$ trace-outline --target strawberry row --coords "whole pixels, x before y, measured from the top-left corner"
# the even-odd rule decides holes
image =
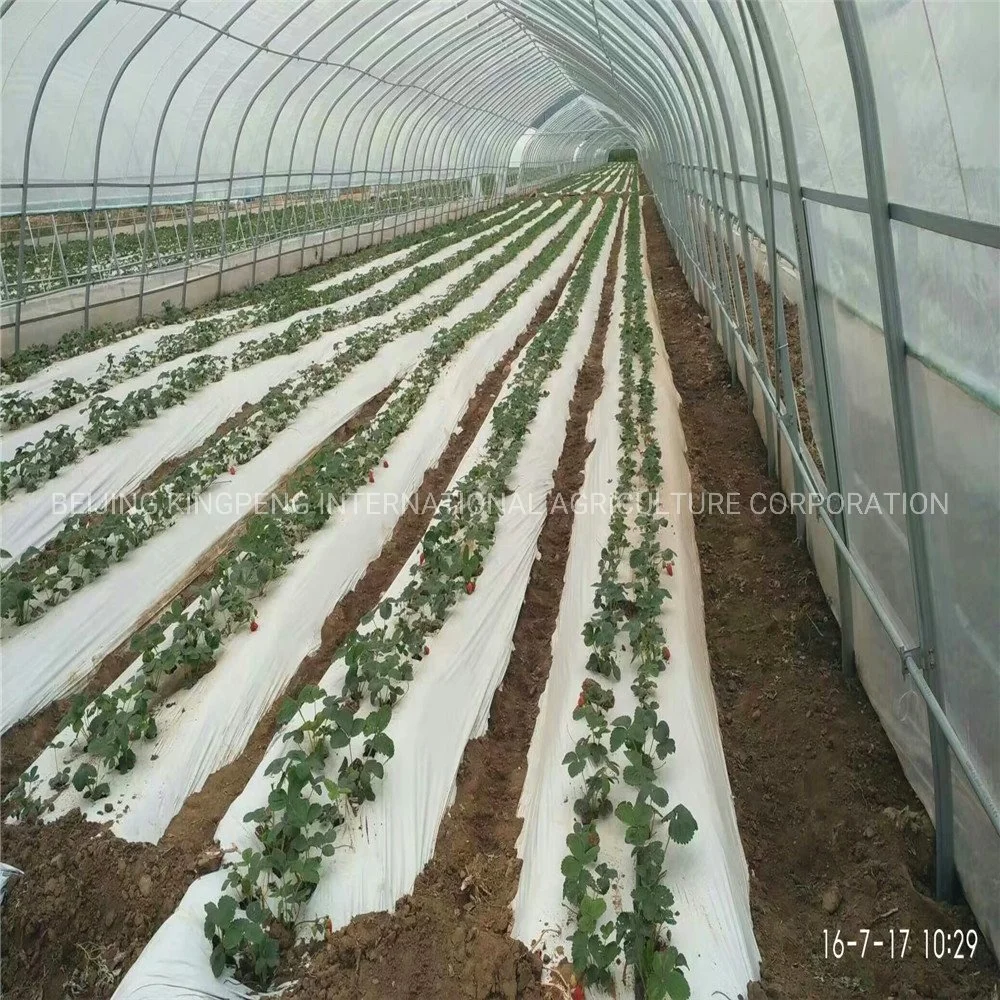
[[[367,296],[355,306],[340,311],[329,308],[305,318],[296,320],[283,330],[265,338],[243,342],[231,357],[233,369],[240,370],[277,355],[291,353],[332,329],[382,316],[425,289],[435,281],[454,271],[492,248],[503,245],[503,249],[477,265],[475,271],[485,278],[506,260],[511,258],[510,251],[514,243],[504,245],[514,237],[523,249],[525,237],[532,233],[530,242],[572,207],[572,203],[566,202],[555,206],[555,210],[538,214],[533,211],[528,221],[534,220],[526,230],[524,218],[514,218],[500,228],[483,234],[468,247],[443,260],[416,267],[400,281],[385,291]],[[401,317],[394,317],[393,322],[413,329],[425,325],[424,315],[441,315],[440,304],[447,301],[451,309],[469,293],[456,294],[460,281],[441,298],[425,303]]]
[[[319,292],[308,290],[300,273],[296,282],[286,284],[287,293],[222,317],[197,320],[178,333],[163,335],[151,349],[135,346],[119,358],[109,355],[100,373],[86,382],[73,378],[59,379],[48,393],[36,396],[22,390],[0,394],[0,428],[13,429],[43,420],[68,407],[75,405],[120,383],[184,355],[207,349],[225,338],[268,322],[278,321],[306,308],[330,305],[367,289],[388,277],[445,249],[451,244],[499,225],[516,215],[524,215],[524,203],[515,202],[493,217],[472,216],[440,233],[423,240],[401,260],[393,254],[394,260]]]
[[[371,423],[344,445],[323,450],[289,481],[291,500],[280,510],[251,517],[246,532],[231,554],[225,557],[191,609],[176,604],[158,622],[135,637],[132,647],[143,656],[142,668],[126,683],[100,696],[90,706],[78,698],[66,722],[83,742],[83,752],[97,759],[103,771],[130,769],[135,759],[133,741],[156,736],[155,710],[158,690],[163,679],[180,671],[190,681],[213,667],[225,637],[248,622],[255,629],[253,600],[294,559],[303,540],[324,525],[338,505],[367,479],[371,481],[390,444],[414,418],[450,357],[511,309],[523,293],[563,251],[584,220],[581,212],[487,308],[437,333],[418,364]],[[84,760],[71,775],[66,766],[49,783],[56,793],[71,781],[91,799],[101,797],[109,791],[94,762]],[[29,817],[49,808],[39,794],[37,774],[25,774],[17,793],[20,814]]]
[[[622,636],[627,640],[635,706],[631,713],[612,717],[616,692],[595,679],[585,681],[573,715],[586,729],[564,761],[571,777],[585,775],[583,792],[573,806],[578,819],[567,839],[568,853],[562,863],[564,897],[576,916],[571,955],[578,983],[609,988],[618,962],[633,970],[637,996],[685,1000],[690,994],[685,974],[686,959],[669,943],[668,927],[676,922],[673,896],[666,884],[666,842],[689,843],[698,826],[684,805],[670,806],[669,794],[656,775],[661,762],[676,749],[667,724],[658,714],[655,682],[671,657],[661,625],[662,604],[671,596],[661,583],[661,574],[673,575],[674,553],[661,545],[659,535],[666,522],[657,509],[662,478],[660,449],[653,426],[654,410],[652,331],[645,317],[645,294],[641,262],[638,196],[630,197],[626,244],[625,311],[620,362],[621,390],[619,405],[620,447],[617,484],[608,540],[601,554],[592,615],[582,634],[590,653],[586,668],[607,682],[621,680],[618,649]],[[600,859],[599,823],[613,812],[623,827],[635,864],[632,908],[605,922],[606,895],[619,873]],[[621,783],[629,789],[616,807],[612,806],[612,790]]]
[[[0,619],[17,626],[37,618],[104,573],[132,551],[170,526],[189,505],[227,470],[231,473],[265,449],[275,435],[290,424],[305,407],[334,388],[357,366],[372,359],[381,348],[411,330],[410,322],[401,321],[364,330],[352,337],[332,359],[301,371],[269,390],[247,421],[224,434],[194,459],[185,463],[129,510],[71,517],[58,536],[41,550],[29,549],[0,573]],[[424,308],[422,327],[469,295],[496,268],[516,256],[539,237],[537,224],[518,237],[499,257],[491,257],[455,286],[446,298]],[[553,260],[568,243],[586,215],[580,212],[540,255],[536,262]],[[523,273],[501,298],[517,293],[533,281],[534,267]],[[497,314],[492,307],[481,314],[485,319]]]
[[[335,389],[307,408],[254,459],[239,465],[236,475],[223,476],[172,525],[72,598],[25,627],[11,626],[12,635],[2,643],[5,665],[0,729],[77,690],[88,664],[97,663],[129,637],[150,609],[185,585],[192,567],[218,550],[225,537],[238,529],[256,497],[269,497],[276,488],[283,492],[286,473],[303,462],[365,403],[410,372],[438,329],[487,306],[575,215],[575,210],[487,279],[447,316],[384,347],[372,361],[358,367]],[[492,356],[492,345],[517,335],[538,308],[547,289],[582,246],[584,234],[581,229],[547,274],[524,294],[513,312],[504,315],[486,337],[478,338],[452,366],[455,380],[482,356]],[[434,428],[430,435],[407,430],[407,449],[394,442],[388,487],[379,476],[379,494],[386,489],[395,496],[404,496],[417,469],[412,463],[440,438],[446,423],[429,423],[423,411],[416,426]],[[152,434],[163,441],[165,428],[149,427],[103,456],[92,456],[65,479],[93,477],[89,470],[141,451]],[[200,422],[193,435],[181,428],[194,448],[215,425],[198,415],[209,404],[216,421],[225,418],[225,410],[212,404],[215,389],[173,413],[167,426],[190,419]],[[345,538],[345,556],[369,551],[368,538],[381,536],[386,511],[361,521],[373,531],[351,532]],[[486,372],[468,375],[473,381],[455,382],[455,399],[437,390],[432,408],[446,414],[467,397]],[[326,535],[336,534],[342,521],[359,517],[359,506],[376,488],[369,485]],[[140,481],[156,464],[156,449],[149,459],[137,454],[139,466],[131,481]],[[348,561],[337,560],[331,573],[323,577],[325,586],[346,578]],[[231,384],[220,387],[230,399],[253,398]],[[324,360],[330,352],[321,344],[309,350],[314,359]],[[43,498],[37,494],[24,496],[15,511]],[[60,528],[65,516],[51,515],[53,527],[47,538]],[[117,510],[128,509],[127,492],[112,506]],[[268,381],[257,377],[260,395],[267,391]],[[222,435],[225,425],[207,440],[210,445]],[[284,365],[283,377],[297,369]],[[80,798],[70,789],[64,799]],[[251,637],[240,636],[241,650]],[[82,634],[78,644],[67,637]],[[325,541],[309,545],[310,552]]]
[[[242,751],[261,717],[294,677],[299,666],[321,640],[324,622],[379,557],[400,521],[428,511],[417,490],[427,474],[448,452],[455,461],[453,434],[463,425],[469,397],[511,348],[581,248],[599,210],[596,204],[565,250],[504,315],[453,357],[409,426],[393,440],[381,459],[390,466],[373,469],[376,482],[363,484],[299,549],[301,555],[255,604],[258,630],[242,629],[225,640],[213,669],[192,686],[166,685],[156,714],[158,737],[135,744],[136,764],[127,774],[109,774],[110,795],[95,803],[71,786],[59,793],[43,820],[49,823],[76,809],[98,822],[109,822],[115,835],[128,840],[157,841],[190,795]],[[286,496],[286,470],[301,467],[357,407],[390,382],[396,383],[412,370],[441,324],[411,337],[387,349],[275,439],[269,451],[212,491],[213,502],[202,504],[103,579],[15,637],[10,644],[12,670],[28,674],[20,689],[5,685],[4,714],[9,719],[18,705],[42,705],[73,690],[80,665],[95,662],[134,631],[135,623],[152,601],[183,586],[199,552],[216,560],[221,539],[242,528],[241,503],[219,515],[220,501],[232,496],[264,497],[269,508],[276,489]],[[495,276],[450,318],[453,323],[489,302],[525,269],[553,234],[546,233]],[[68,730],[55,736],[67,749],[46,748],[36,760],[42,787],[64,766],[80,763],[80,750]],[[51,628],[72,634],[108,600],[116,602],[107,617],[85,633],[78,655],[66,641],[46,642]],[[143,665],[141,657],[133,659],[114,684],[125,684]],[[247,809],[240,804],[231,817],[236,824]],[[32,671],[31,647],[36,647],[38,668]],[[163,576],[154,578],[162,558]]]
[[[231,293],[213,303],[213,309],[220,307],[229,309],[266,301],[269,297],[282,294],[282,289],[315,282],[318,276],[332,276],[355,268],[359,265],[452,230],[456,223],[448,222],[396,237],[390,242],[375,244],[353,254],[338,257],[327,264],[288,276],[282,276],[266,283]],[[4,361],[0,384],[23,381],[57,362],[110,346],[128,338],[149,327],[124,326],[109,324],[87,330],[81,329],[68,332],[53,346],[43,344],[22,349]]]
[[[298,350],[276,356],[262,365],[235,370],[178,406],[140,424],[112,446],[86,454],[62,469],[46,489],[14,495],[4,506],[3,546],[17,557],[29,546],[41,546],[57,534],[67,513],[83,512],[101,503],[100,497],[120,497],[149,477],[166,460],[180,458],[204,444],[219,425],[243,410],[242,420],[273,385],[310,365],[327,361],[357,332],[376,325],[385,325],[414,311],[419,306],[429,305],[470,272],[477,262],[501,252],[507,240],[454,270],[449,271],[388,313],[318,336]],[[5,436],[0,449],[3,459],[11,456],[22,442],[38,438],[44,428],[67,422],[71,427],[86,426],[87,413],[70,411],[51,421]],[[482,287],[458,307],[461,313],[484,306],[499,287],[492,273]],[[135,386],[148,386],[154,383],[159,370],[107,393],[120,401]],[[75,499],[67,506],[56,507],[50,502],[49,491]],[[260,339],[288,324],[277,324],[256,330],[249,336]],[[224,356],[233,352],[237,338],[209,352]],[[401,356],[409,353],[410,340],[399,341],[392,354]],[[497,273],[512,274],[509,265]],[[187,358],[166,367],[182,366]]]
[[[613,193],[624,194],[628,194],[634,177],[634,168],[630,165],[626,165],[615,179],[609,190]]]
[[[550,194],[563,192],[572,193],[583,187],[590,189],[601,179],[607,179],[610,173],[609,168],[603,167],[582,173],[575,173],[546,187],[545,191]]]
[[[443,276],[492,247],[516,234],[524,224],[518,218],[499,229],[482,236],[465,250],[444,261],[414,269],[407,278],[382,295],[373,296],[346,312],[329,308],[305,321],[298,319],[285,328],[260,339],[244,341],[231,356],[199,355],[183,366],[162,373],[153,385],[133,390],[120,400],[104,396],[93,397],[88,406],[86,423],[72,429],[64,425],[45,432],[39,440],[19,447],[11,459],[0,463],[0,500],[5,500],[20,487],[31,492],[79,457],[128,434],[133,428],[187,399],[192,393],[230,373],[279,355],[292,354],[330,330],[384,313]],[[427,312],[441,315],[438,302],[424,305],[396,322],[411,329],[424,325]],[[553,216],[548,214],[524,232],[536,235],[552,222]],[[558,207],[556,217],[568,210],[568,204]],[[479,273],[488,274],[495,267],[484,266]]]
[[[335,274],[346,273],[347,281],[327,290],[325,296],[309,290],[315,279],[314,270],[281,277],[227,297],[223,304],[243,308],[227,310],[197,321],[173,334],[168,334],[151,343],[150,338],[144,337],[119,361],[109,354],[105,365],[98,351],[91,351],[96,388],[106,381],[105,388],[191,351],[212,347],[215,343],[243,330],[250,330],[266,322],[277,322],[309,309],[319,310],[328,299],[331,304],[341,298],[340,289],[352,280],[351,272],[360,271],[359,282],[368,288],[369,274],[374,270],[381,276],[381,268],[364,267],[364,260],[387,259],[383,266],[391,272],[399,263],[400,253],[387,244],[363,252],[357,257],[337,258]],[[419,259],[427,259],[421,252],[424,243],[431,243],[429,255],[454,243],[460,247],[463,239],[495,228],[498,218],[502,223],[525,213],[515,205],[484,217],[476,216],[434,230],[405,256],[421,253]],[[44,412],[67,402],[75,402],[83,383],[67,378],[47,383],[42,381],[52,399],[39,404]],[[414,234],[402,240],[404,250],[418,236]],[[8,393],[8,398],[23,399],[20,395]],[[24,406],[34,405],[28,400]]]
[[[284,707],[283,722],[301,721],[282,735],[286,752],[272,761],[266,771],[274,780],[266,805],[248,814],[245,821],[254,825],[258,847],[246,849],[227,871],[224,896],[206,906],[205,933],[212,943],[212,969],[218,976],[229,966],[246,982],[264,986],[278,965],[279,945],[270,932],[273,919],[291,927],[318,883],[323,859],[334,855],[337,830],[349,811],[372,799],[395,748],[386,731],[394,707],[414,675],[414,667],[431,653],[429,644],[463,594],[472,595],[494,541],[507,483],[544,393],[545,382],[559,364],[572,333],[616,210],[610,205],[604,209],[558,309],[533,338],[504,398],[494,408],[489,432],[478,462],[457,482],[423,538],[420,559],[411,569],[413,577],[396,598],[384,600],[337,651],[347,667],[344,688],[338,696],[313,687]]]

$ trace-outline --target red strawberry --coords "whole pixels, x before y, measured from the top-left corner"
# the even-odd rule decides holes
[[[374,483],[375,481],[374,473],[373,471],[369,471],[368,478],[369,483]]]
[[[228,471],[231,476],[236,474],[237,469],[235,465],[231,464],[228,469]]]
[[[465,589],[467,594],[471,595],[475,590],[476,585],[474,581],[471,580],[467,582]]]
[[[582,984],[578,984],[571,990],[571,996],[572,1000],[585,1000],[585,992]]]
[[[666,566],[667,575],[672,577],[673,573],[673,564],[669,562]]]
[[[389,464],[387,460],[383,460],[382,464],[384,468],[388,468]]]
[[[585,703],[585,699],[583,694],[581,693],[579,697],[578,696],[577,708],[582,708]]]
[[[259,622],[255,619],[250,622],[249,628],[251,632],[256,632],[259,627]]]
[[[665,645],[662,649],[662,657],[665,661],[669,661],[671,657],[670,649]]]
[[[429,646],[425,645],[423,649],[423,655],[425,656],[429,655],[430,651],[430,650]]]

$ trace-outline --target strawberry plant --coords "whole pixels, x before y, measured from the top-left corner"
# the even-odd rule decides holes
[[[419,559],[410,566],[411,579],[396,598],[383,600],[346,639],[334,656],[344,659],[348,667],[341,695],[328,695],[319,688],[307,689],[298,701],[286,703],[281,721],[302,720],[281,737],[299,748],[270,763],[266,772],[276,776],[265,807],[247,815],[262,849],[247,849],[230,868],[225,884],[245,910],[254,899],[288,926],[293,922],[298,909],[314,890],[322,857],[330,857],[335,849],[334,837],[345,807],[355,809],[371,799],[395,748],[386,731],[395,703],[403,696],[416,666],[429,652],[428,638],[439,630],[463,592],[468,596],[493,542],[509,480],[544,392],[545,382],[558,365],[572,334],[615,211],[609,204],[601,214],[556,312],[542,325],[527,348],[506,396],[495,405],[482,457],[453,488],[422,539]],[[401,399],[424,378],[435,378],[434,370],[418,367],[413,383],[400,385]],[[598,888],[613,876],[607,870],[587,869]],[[328,777],[334,766],[330,758],[339,750],[336,779]],[[239,969],[240,953],[236,951],[226,962]],[[288,802],[302,799],[290,821]],[[364,738],[360,756],[354,752],[353,741]],[[369,433],[377,438],[381,432],[376,419]],[[365,702],[373,707],[365,717],[358,714]],[[205,931],[215,941],[215,923]],[[293,823],[287,834],[278,823]],[[580,848],[585,861],[589,848]]]
[[[584,983],[609,986],[615,961],[622,960],[635,977],[637,997],[682,1000],[691,995],[684,972],[686,961],[669,942],[668,928],[676,922],[673,896],[666,884],[666,841],[686,844],[693,838],[698,824],[683,804],[671,804],[668,790],[657,780],[660,763],[676,749],[667,722],[659,717],[655,681],[671,657],[661,625],[663,605],[670,595],[661,582],[661,572],[671,576],[675,554],[660,543],[660,530],[667,525],[657,510],[658,491],[662,485],[661,454],[655,431],[652,331],[646,319],[637,194],[633,193],[629,203],[625,258],[624,309],[620,363],[621,387],[617,417],[620,429],[618,476],[608,538],[599,561],[599,579],[594,589],[594,611],[582,634],[589,651],[587,668],[596,675],[618,681],[622,677],[621,651],[626,651],[637,706],[631,714],[608,719],[614,704],[613,693],[594,680],[586,683],[572,717],[587,727],[564,761],[571,777],[584,776],[583,792],[574,805],[579,821],[574,833],[588,835],[588,863],[598,867],[596,824],[610,814],[610,790],[620,782],[629,793],[613,810],[635,862],[635,884],[631,896],[632,909],[599,926],[605,901],[585,894],[577,881],[564,883],[564,897],[576,912],[572,957],[577,976]],[[563,871],[577,872],[580,841],[570,838]],[[587,887],[604,894],[603,882]],[[628,538],[639,537],[630,549]]]
[[[615,937],[615,920],[602,921],[607,909],[605,897],[618,873],[605,863],[599,861],[599,838],[595,823],[582,824],[578,823],[567,838],[568,854],[563,860],[561,868],[564,877],[563,896],[577,911],[576,925],[571,944],[571,955],[574,967],[581,981],[607,987],[611,981],[610,970],[618,953]]]
[[[222,896],[218,903],[206,903],[205,934],[213,945],[210,961],[214,975],[221,975],[228,960],[233,963],[240,978],[249,984],[262,987],[268,983],[278,967],[279,953],[277,942],[268,937],[264,929],[267,917],[259,902],[251,901],[242,915],[237,912],[236,900],[229,896]]]
[[[421,359],[372,422],[345,443],[323,449],[290,479],[287,492],[292,499],[276,510],[250,516],[245,531],[186,610],[177,600],[166,614],[132,638],[132,649],[142,657],[141,667],[130,680],[88,702],[76,697],[64,722],[86,755],[96,758],[105,770],[127,771],[135,764],[134,741],[156,737],[155,713],[159,690],[166,678],[178,673],[189,684],[214,666],[225,638],[248,623],[252,630],[257,616],[252,602],[291,563],[301,542],[326,523],[336,506],[358,489],[398,434],[408,426],[437,381],[449,358],[513,307],[523,293],[561,253],[584,220],[581,212],[487,308],[437,332]],[[487,536],[473,527],[451,555],[466,582],[479,572],[482,558],[470,548]],[[409,679],[409,665],[401,661],[377,680],[377,699],[392,700],[393,684]],[[86,760],[77,767],[79,789],[92,799],[105,785],[93,763]],[[360,789],[371,782],[374,766],[362,766],[348,776]],[[527,231],[505,251],[515,255],[538,236]],[[443,589],[439,597],[441,619],[446,606]],[[413,652],[418,652],[423,642],[414,639]],[[436,564],[443,565],[443,553]]]

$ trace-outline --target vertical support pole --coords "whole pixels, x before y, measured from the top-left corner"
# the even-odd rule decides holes
[[[188,278],[194,242],[194,219],[195,205],[193,201],[186,206],[187,234],[186,244],[183,253],[184,267],[183,276],[181,306],[182,311],[187,308],[187,300]]]
[[[919,491],[918,455],[906,363],[907,355],[889,209],[887,185],[875,91],[862,26],[854,0],[841,0],[836,6],[855,95],[881,309],[899,466],[904,495],[912,496]],[[906,504],[906,519],[912,580],[915,594],[921,670],[943,711],[945,706],[940,673],[936,663],[936,634],[925,523],[912,504]],[[936,845],[936,891],[938,898],[952,900],[956,891],[954,859],[953,800],[950,751],[942,729],[928,711],[933,774]]]
[[[111,221],[108,213],[105,209],[104,214],[105,224],[108,232],[110,253],[113,267],[116,273],[123,273],[122,268],[117,256],[114,226]],[[96,224],[94,227],[96,232]]]
[[[758,196],[766,245],[769,277],[771,284],[775,361],[778,383],[775,389],[777,420],[781,419],[797,449],[801,444],[785,325],[784,302],[779,283],[773,189],[773,172],[762,87],[744,8],[737,8],[747,40],[747,47],[755,88],[751,91],[741,51],[729,21],[728,11],[716,0],[711,0],[710,4],[729,51],[746,108],[757,179]],[[781,482],[780,439],[770,416],[765,414],[768,442],[769,473]],[[757,309],[756,284],[748,226],[743,226],[743,253],[748,284],[753,294],[753,307]],[[771,385],[766,356],[766,346],[761,336],[758,349],[760,369]],[[806,526],[803,511],[796,509],[797,540],[805,540]],[[793,463],[792,473],[796,492],[803,493],[802,477],[798,465]],[[736,169],[732,180],[738,197],[742,198],[742,178]],[[785,411],[782,416],[780,406],[782,395],[785,400]]]
[[[145,288],[145,279],[148,268],[148,245],[151,222],[151,209],[147,207],[145,215],[145,223],[142,235],[140,275],[140,282],[138,302],[138,317],[140,320],[143,316],[143,312]]]
[[[53,71],[65,52],[97,15],[107,4],[109,0],[100,0],[77,25],[62,42],[45,69],[36,91],[28,121],[24,149],[19,230],[18,259],[18,296],[15,308],[14,351],[20,350],[21,315],[24,296],[24,246],[25,228],[27,224],[27,207],[30,166],[30,156],[35,122],[43,94]]]
[[[777,56],[760,0],[744,0],[756,33],[770,83],[780,130],[789,191],[789,203],[798,259],[803,301],[802,320],[809,342],[814,364],[817,386],[817,406],[824,445],[824,470],[829,491],[841,494],[841,477],[833,421],[825,347],[820,324],[810,240],[802,192],[791,112]],[[853,590],[849,567],[837,547],[836,560],[840,612],[842,668],[846,676],[853,677],[855,673],[853,615]],[[842,512],[830,516],[840,537],[847,544],[846,522]]]
[[[52,225],[54,248],[58,254],[61,271],[63,276],[64,284],[68,287],[71,283],[59,237],[58,227],[55,215],[50,215]]]

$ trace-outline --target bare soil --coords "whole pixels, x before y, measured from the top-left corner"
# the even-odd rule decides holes
[[[705,599],[706,627],[724,747],[740,831],[751,873],[751,908],[763,964],[763,984],[750,989],[753,1000],[843,1000],[850,997],[986,1000],[998,996],[997,968],[982,938],[974,961],[922,958],[923,930],[969,928],[976,926],[968,907],[938,904],[932,897],[933,835],[930,825],[861,686],[846,681],[840,671],[839,628],[829,608],[807,551],[796,543],[794,516],[750,513],[750,496],[777,488],[768,478],[765,449],[741,387],[732,388],[725,359],[686,283],[650,198],[644,204],[654,291],[675,382],[682,399],[681,413],[696,499],[701,491],[736,492],[741,499],[739,515],[724,515],[695,500],[695,520]],[[873,938],[910,928],[912,950],[901,960],[871,949],[863,959],[855,950],[838,961],[824,957],[824,930],[855,938],[859,928],[871,928]]]
[[[23,879],[14,884],[0,911],[0,980],[3,996],[16,1000],[54,1000],[69,995],[105,1000],[160,924],[168,917],[195,876],[219,867],[222,857],[213,840],[215,828],[262,758],[275,730],[280,697],[259,722],[241,756],[211,776],[202,790],[189,797],[158,845],[128,844],[75,813],[43,826],[3,826],[2,860],[27,872]],[[575,264],[575,260],[543,301],[526,330],[478,387],[437,466],[427,472],[418,492],[380,554],[356,586],[332,610],[322,627],[320,647],[302,661],[283,694],[291,696],[323,675],[344,638],[376,604],[426,530],[435,507],[488,414],[516,358],[555,307]],[[54,734],[65,705],[55,706],[8,732],[2,745],[4,777],[11,784]],[[126,643],[103,663],[89,686],[96,691],[108,685],[131,658]],[[352,420],[372,418],[368,406]]]

